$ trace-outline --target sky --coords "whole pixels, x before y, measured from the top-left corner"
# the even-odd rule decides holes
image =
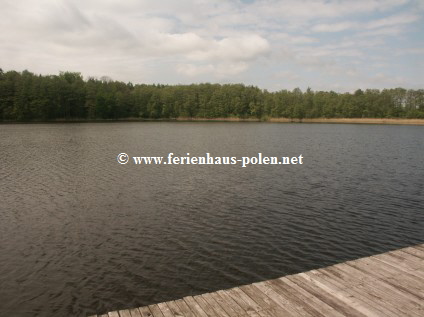
[[[61,71],[79,72],[86,78],[107,76],[114,80],[136,83],[185,84],[206,82],[217,83],[242,83],[273,91],[295,88],[343,92],[359,89],[377,89],[401,87],[413,89],[424,89],[424,0],[218,0],[214,1],[198,0],[36,0],[0,0],[0,67],[5,71],[14,70],[19,71],[28,70],[37,74],[57,74]]]

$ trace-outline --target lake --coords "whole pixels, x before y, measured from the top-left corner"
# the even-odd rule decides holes
[[[408,126],[340,124],[300,124],[189,122],[146,122],[132,123],[0,124],[0,316],[79,316],[144,305],[277,277],[424,242],[424,126]],[[303,164],[275,165],[175,165],[135,165],[132,156],[167,157],[169,152],[177,156],[206,156],[254,157],[261,153],[266,156],[287,157],[303,156]],[[129,164],[118,164],[118,153],[129,153]]]

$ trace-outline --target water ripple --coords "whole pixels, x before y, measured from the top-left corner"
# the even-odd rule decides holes
[[[424,131],[422,127],[388,126],[261,124],[110,123],[101,124],[0,125],[0,140],[0,239],[0,315],[27,316],[81,316],[153,303],[290,274],[413,244],[424,242],[424,167],[418,159],[424,157]],[[119,165],[114,159],[121,151],[133,155],[162,156],[168,153],[202,155],[208,152],[217,156],[252,155],[261,152],[267,155],[303,154],[305,165],[301,166],[179,166],[149,166]]]

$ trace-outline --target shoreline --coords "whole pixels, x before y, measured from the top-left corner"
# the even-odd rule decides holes
[[[249,118],[245,119],[239,118],[176,118],[175,121],[185,121],[216,122],[258,122],[281,123],[327,123],[344,124],[348,123],[355,124],[383,124],[424,125],[424,119],[417,119],[395,118],[306,118],[302,119],[294,118],[286,118],[282,117],[280,118],[275,118],[261,119]]]
[[[56,123],[90,123],[123,122],[256,122],[279,123],[320,123],[343,124],[375,124],[398,125],[424,125],[424,119],[387,118],[305,118],[301,119],[295,118],[286,118],[282,117],[278,118],[268,118],[264,119],[250,118],[239,118],[235,117],[215,118],[177,117],[179,118],[148,119],[142,118],[101,119],[62,119],[42,121],[0,121],[0,124],[33,124]]]
[[[418,125],[424,125],[424,119],[415,119],[393,118],[313,118],[309,119],[294,119],[290,122],[303,123],[337,123],[341,124],[345,123],[358,124],[385,124]],[[279,121],[287,118],[271,118],[268,122],[289,122],[287,121]]]

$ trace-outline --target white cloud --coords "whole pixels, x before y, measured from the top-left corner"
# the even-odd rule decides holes
[[[30,70],[41,73],[56,73],[60,70],[80,71],[86,76],[108,75],[117,80],[140,82],[156,82],[173,83],[197,81],[244,81],[264,87],[273,87],[274,74],[288,71],[285,67],[290,64],[293,80],[306,86],[323,85],[342,78],[359,78],[367,72],[354,70],[351,65],[357,65],[361,69],[366,69],[368,59],[377,64],[387,57],[381,70],[389,75],[391,71],[390,65],[399,64],[402,54],[423,54],[419,49],[424,44],[417,32],[422,29],[423,5],[417,0],[258,0],[248,4],[241,1],[227,0],[216,2],[204,0],[164,0],[160,1],[140,0],[86,0],[64,1],[40,0],[36,2],[20,0],[1,0],[2,16],[0,20],[0,60],[2,69]],[[296,77],[294,69],[316,75]],[[416,50],[397,47],[396,43]],[[406,83],[409,75],[403,75]]]
[[[371,29],[383,27],[387,27],[399,25],[412,23],[418,20],[419,16],[415,14],[396,14],[398,15],[394,15],[373,21],[370,22],[366,24],[366,28]]]
[[[153,50],[155,54],[165,55],[182,54],[190,54],[191,52],[202,51],[206,49],[209,45],[208,41],[202,38],[194,33],[183,33],[179,34],[161,33],[148,34],[150,35],[145,39],[145,41],[143,44],[144,48]]]
[[[415,22],[421,18],[415,14],[398,14],[394,15],[380,19],[374,20],[370,22],[366,23],[347,21],[335,23],[325,24],[317,24],[313,26],[311,30],[315,32],[339,32],[347,30],[353,30],[376,29],[392,27],[395,28],[398,26]],[[381,32],[376,34],[382,34]],[[379,32],[378,30],[374,32]]]
[[[299,35],[295,35],[287,33],[282,32],[282,33],[269,34],[269,39],[272,41],[278,41],[285,44],[310,44],[319,42],[320,41],[316,38],[311,36]]]
[[[256,1],[253,5],[255,12],[264,13],[271,17],[277,16],[292,19],[302,18],[307,20],[321,18],[331,18],[360,13],[370,13],[376,11],[382,11],[405,4],[409,0],[358,0],[354,1],[346,0],[342,1],[332,0],[288,0],[284,1],[274,0],[266,0],[262,1]]]
[[[312,27],[312,31],[317,32],[338,32],[343,31],[348,29],[357,28],[358,24],[357,23],[349,22],[339,22],[341,23],[325,24],[319,24],[315,25]]]
[[[178,73],[192,77],[194,77],[202,74],[211,73],[215,71],[215,67],[214,66],[210,64],[206,65],[183,64],[179,64],[175,67]]]
[[[424,47],[419,47],[415,48],[407,48],[399,49],[396,51],[396,55],[406,55],[411,54],[415,55],[416,54],[420,55],[424,55]]]
[[[227,78],[228,76],[232,76],[237,75],[247,70],[248,66],[247,62],[231,62],[227,63],[222,63],[202,65],[190,64],[179,64],[175,67],[178,73],[192,77],[194,77],[205,74],[214,74],[215,77],[220,78]]]
[[[300,75],[292,71],[279,71],[281,72],[274,73],[273,76],[278,79],[283,79],[289,81],[297,81],[302,78],[301,77]]]
[[[358,37],[364,38],[365,37],[380,37],[380,38],[384,36],[395,36],[400,34],[404,32],[404,28],[401,26],[392,26],[390,27],[385,27],[373,30],[370,30],[359,32],[355,35]]]
[[[211,40],[203,50],[198,50],[188,53],[189,58],[197,60],[202,60],[215,59],[237,61],[246,61],[254,59],[268,52],[270,48],[270,46],[267,40],[257,35],[250,35],[248,36],[243,36],[231,38],[225,38],[221,40]]]

